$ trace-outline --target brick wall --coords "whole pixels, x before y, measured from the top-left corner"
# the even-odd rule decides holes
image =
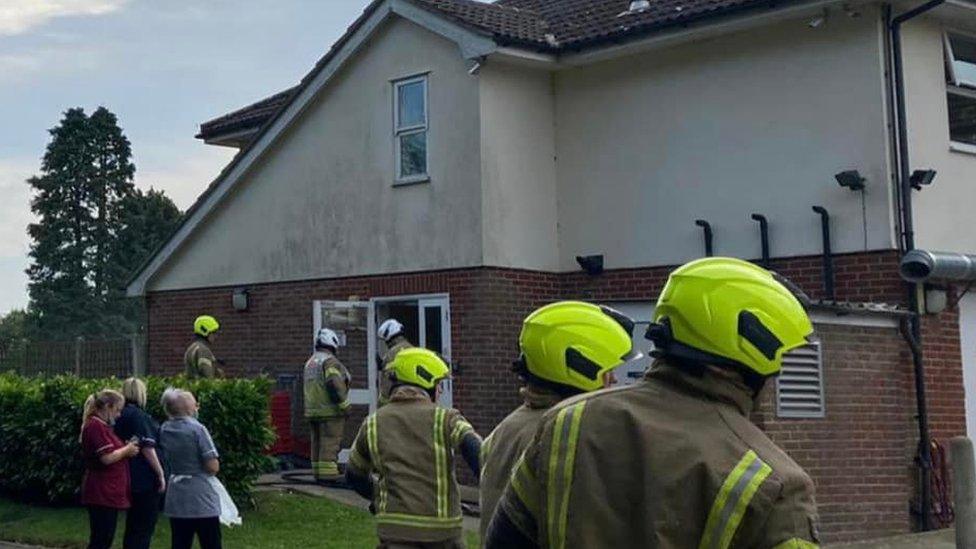
[[[779,419],[775,417],[774,384],[769,384],[755,415],[756,422],[814,478],[825,541],[880,537],[910,530],[909,500],[912,496],[913,471],[911,467],[916,435],[914,396],[910,358],[897,329],[831,325],[817,325],[817,332],[822,341],[825,393],[825,419]]]
[[[149,367],[154,374],[178,372],[194,316],[206,311],[219,317],[223,330],[213,349],[232,375],[297,373],[308,355],[312,328],[311,302],[317,299],[344,299],[448,292],[451,303],[452,357],[459,369],[455,377],[455,402],[480,432],[486,433],[517,404],[516,382],[508,368],[516,354],[520,320],[539,304],[562,298],[601,300],[654,300],[659,293],[671,267],[612,270],[595,278],[581,273],[556,274],[494,268],[475,268],[433,272],[251,285],[249,311],[236,313],[231,306],[231,287],[149,294]],[[896,329],[820,326],[826,360],[827,418],[822,420],[777,420],[767,407],[756,416],[765,429],[810,471],[816,482],[826,538],[833,541],[908,531],[910,520],[908,501],[912,494],[912,466],[917,430],[911,359]],[[957,314],[950,312],[925,320],[924,330],[932,435],[944,439],[965,431]],[[905,287],[897,276],[897,252],[837,255],[835,262],[837,300],[905,303]],[[774,259],[772,267],[794,281],[813,298],[823,297],[820,257]],[[351,420],[346,437],[351,437],[358,425]]]

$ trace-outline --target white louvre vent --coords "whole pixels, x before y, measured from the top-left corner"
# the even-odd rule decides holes
[[[823,363],[820,342],[814,342],[797,349],[784,356],[782,371],[777,380],[776,392],[777,406],[777,416],[785,418],[823,418],[825,414],[824,405]]]

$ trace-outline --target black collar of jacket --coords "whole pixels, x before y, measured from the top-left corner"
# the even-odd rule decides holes
[[[665,360],[656,360],[645,376],[649,379],[658,379],[670,384],[688,393],[698,395],[703,394],[710,399],[732,405],[740,411],[743,415],[748,417],[754,408],[755,403],[753,390],[734,372],[714,367],[705,367],[700,369],[690,370],[673,364]]]

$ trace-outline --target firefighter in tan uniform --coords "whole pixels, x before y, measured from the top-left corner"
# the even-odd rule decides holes
[[[350,403],[348,398],[351,377],[347,369],[335,356],[339,345],[338,335],[327,327],[319,330],[315,340],[315,351],[305,364],[303,374],[305,417],[310,422],[311,442],[311,457],[313,473],[316,480],[326,480],[335,479],[339,474],[337,459]]]
[[[217,361],[210,347],[219,328],[219,324],[213,316],[203,315],[196,318],[194,325],[194,339],[187,348],[184,357],[186,376],[192,379],[197,378],[213,378],[222,375],[217,365]]]
[[[386,347],[386,351],[380,358],[378,366],[380,372],[379,379],[379,406],[383,406],[388,402],[389,386],[389,376],[384,373],[386,369],[392,362],[396,356],[401,350],[414,347],[405,335],[404,325],[395,319],[386,319],[379,327],[377,331],[378,336],[384,343]]]
[[[673,272],[662,293],[647,336],[655,343],[657,360],[642,382],[625,388],[604,390],[568,399],[551,409],[516,467],[488,530],[486,547],[600,548],[604,547],[808,549],[818,547],[817,515],[811,478],[748,419],[754,400],[766,379],[780,372],[783,354],[806,343],[813,327],[799,300],[769,272],[747,262],[724,258],[708,258],[687,264]]]
[[[422,348],[412,348],[400,351],[388,368],[392,381],[389,403],[365,419],[353,445],[346,471],[346,482],[362,496],[372,501],[371,510],[375,513],[381,548],[461,549],[462,519],[459,490],[455,475],[455,454],[459,452],[476,475],[481,440],[472,427],[457,410],[444,408],[435,404],[440,388],[440,382],[450,375],[449,367],[436,353]],[[371,473],[378,477],[374,483]]]
[[[565,398],[608,386],[613,382],[612,370],[626,361],[638,358],[640,353],[634,353],[632,344],[633,320],[612,309],[578,301],[566,301],[547,305],[531,313],[524,321],[519,340],[521,355],[514,363],[514,370],[526,383],[520,390],[524,403],[504,419],[486,439],[482,445],[480,491],[481,535],[484,539],[490,519],[507,483],[516,462],[530,441],[547,410]],[[576,353],[590,357],[591,363],[571,359]],[[581,366],[585,368],[583,376],[570,374]]]

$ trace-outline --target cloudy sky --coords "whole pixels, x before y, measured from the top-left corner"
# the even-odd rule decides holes
[[[101,104],[117,114],[133,148],[137,186],[163,189],[185,210],[231,157],[234,150],[208,146],[193,138],[199,123],[295,84],[362,10],[366,0],[0,0],[0,314],[27,305],[25,268],[28,264],[26,226],[31,220],[29,188],[24,180],[37,172],[49,136],[47,130],[57,124],[64,110],[79,106],[90,112]]]

